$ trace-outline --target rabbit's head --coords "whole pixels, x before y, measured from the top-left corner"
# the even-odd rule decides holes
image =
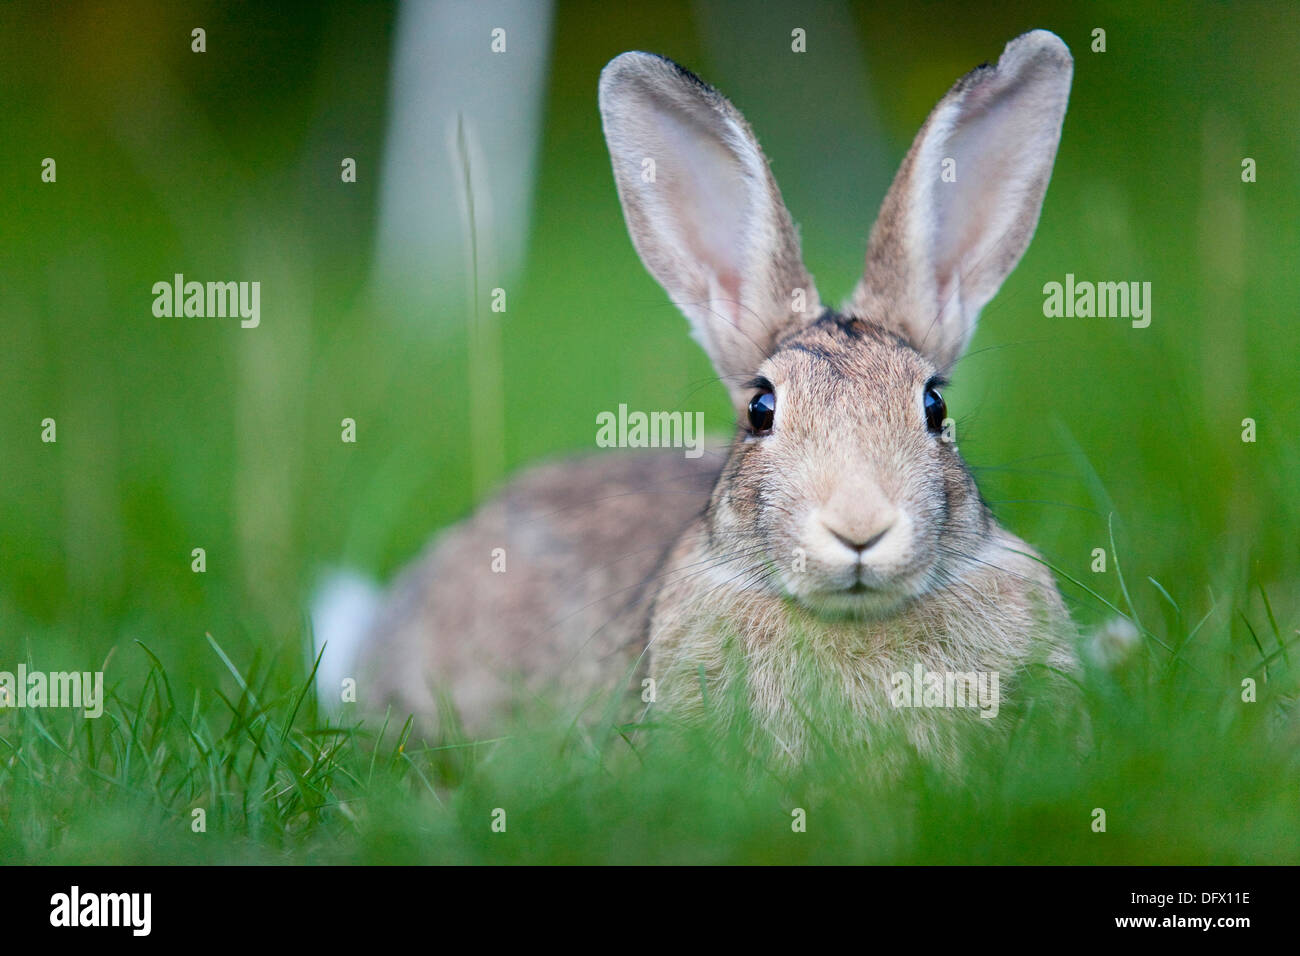
[[[978,314],[1020,259],[1035,229],[1060,137],[1072,74],[1072,58],[1059,37],[1037,30],[1010,42],[996,66],[979,67],[958,82],[931,113],[896,176],[869,241],[864,276],[841,312],[824,307],[801,258],[796,232],[760,148],[742,116],[721,94],[669,60],[645,53],[623,53],[604,69],[600,83],[600,108],[627,225],[642,260],[684,314],[729,389],[740,432],[710,503],[707,522],[714,552],[729,559],[717,572],[747,586],[778,590],[823,613],[882,616],[951,580],[971,562],[988,536],[988,512],[945,430],[944,378],[971,338]]]

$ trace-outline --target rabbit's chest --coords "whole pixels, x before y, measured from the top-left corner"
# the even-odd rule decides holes
[[[989,641],[973,639],[973,627],[905,615],[882,621],[825,621],[793,613],[785,600],[749,598],[684,620],[662,622],[651,644],[650,676],[655,678],[660,699],[679,713],[702,716],[718,707],[748,710],[761,719],[788,718],[798,712],[877,723],[932,720],[929,710],[979,710],[996,715],[1002,672],[1015,665],[1012,656]]]

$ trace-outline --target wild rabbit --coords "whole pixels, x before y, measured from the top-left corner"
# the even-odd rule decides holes
[[[691,460],[679,452],[607,453],[529,470],[471,518],[441,535],[374,605],[363,591],[327,593],[315,617],[318,643],[330,642],[321,684],[356,671],[360,702],[417,714],[430,729],[453,714],[479,732],[525,694],[578,706],[620,694],[681,718],[701,717],[713,700],[739,700],[786,751],[797,756],[820,728],[807,726],[804,697],[828,694],[843,707],[839,738],[869,740],[875,728],[891,725],[921,750],[949,752],[952,708],[909,705],[898,675],[993,674],[1004,697],[1032,662],[1069,668],[1073,628],[1051,576],[1027,545],[997,525],[945,430],[944,379],[972,337],[978,314],[1022,256],[1034,232],[1057,150],[1073,72],[1070,52],[1055,34],[1035,30],[1009,43],[996,66],[981,66],[958,81],[932,112],[902,163],[869,239],[864,276],[841,311],[824,306],[803,263],[795,230],[751,128],[724,96],[669,59],[636,51],[610,61],[599,79],[600,112],[629,232],[642,261],[686,317],[729,391],[739,424],[730,447]]]

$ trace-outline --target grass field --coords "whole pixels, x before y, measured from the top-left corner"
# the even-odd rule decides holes
[[[402,732],[405,718],[330,726],[315,709],[305,606],[327,569],[347,565],[383,580],[475,502],[464,289],[435,290],[433,307],[403,308],[401,289],[369,294],[389,54],[397,13],[385,5],[324,5],[306,16],[223,6],[0,7],[0,202],[0,670],[104,670],[109,699],[102,718],[56,709],[0,709],[0,860],[7,862],[463,862],[1300,863],[1300,716],[1294,713],[1300,616],[1300,450],[1296,302],[1300,300],[1300,128],[1294,121],[1300,18],[1289,4],[1066,7],[792,7],[811,38],[849,36],[869,67],[852,92],[874,111],[842,129],[817,126],[802,90],[851,71],[836,55],[791,58],[788,23],[757,18],[739,37],[728,4],[669,5],[653,14],[562,2],[555,20],[529,245],[500,327],[505,468],[593,447],[595,413],[618,406],[702,410],[715,433],[729,430],[727,402],[679,316],[643,270],[626,236],[595,111],[595,78],[610,56],[633,47],[667,53],[717,83],[751,119],[802,231],[806,259],[828,301],[855,282],[871,217],[912,134],[951,81],[1027,28],[1046,26],[1064,37],[1077,59],[1071,107],[1038,234],[1020,266],[991,305],[947,395],[962,450],[1002,522],[1045,554],[1083,631],[1128,616],[1141,636],[1124,663],[1082,675],[1076,707],[1028,707],[1007,745],[972,744],[976,756],[957,778],[917,761],[899,780],[879,781],[851,760],[826,754],[798,770],[754,765],[739,746],[664,727],[579,729],[530,719],[492,739],[429,745]],[[262,281],[262,324],[154,318],[150,286],[175,274]],[[1152,283],[1152,323],[1044,317],[1042,286],[1066,278]],[[190,21],[208,23],[210,51],[189,53]],[[737,56],[779,28],[770,59]],[[339,183],[339,156],[358,157],[358,183]],[[357,421],[357,443],[339,441],[342,418]],[[45,156],[58,158],[57,182],[40,181]],[[1107,28],[1107,52],[1089,51],[1096,25]],[[57,443],[41,441],[44,419],[57,422]],[[792,831],[793,809],[807,811],[806,833]]]

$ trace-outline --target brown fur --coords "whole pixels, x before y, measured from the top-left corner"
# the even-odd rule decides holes
[[[919,662],[929,671],[999,671],[1004,694],[1032,661],[1070,667],[1072,628],[1053,580],[1029,547],[995,523],[954,446],[926,427],[923,393],[928,383],[951,366],[970,337],[979,310],[1015,265],[1034,230],[1056,148],[1070,80],[1069,55],[1059,40],[1040,31],[1010,43],[997,67],[972,72],[935,108],[899,172],[870,241],[864,278],[843,314],[822,307],[800,258],[796,233],[749,126],[725,98],[673,63],[647,54],[623,54],[607,67],[601,81],[601,112],[630,233],[644,261],[688,318],[731,392],[740,424],[729,453],[691,461],[677,452],[603,455],[531,470],[469,521],[446,532],[397,582],[367,640],[372,695],[428,717],[437,709],[431,689],[443,688],[471,730],[484,729],[520,695],[558,693],[576,709],[646,674],[656,683],[656,708],[684,718],[703,717],[706,700],[742,700],[783,750],[797,757],[815,731],[799,715],[811,682],[842,704],[845,721],[833,736],[851,747],[892,726],[915,748],[955,758],[955,728],[971,719],[970,711],[896,709],[890,703],[890,676]],[[770,434],[752,435],[744,422],[756,375],[772,384],[778,411]],[[938,186],[938,161],[959,155],[958,188]],[[489,570],[497,547],[506,551],[506,573]]]
[[[401,714],[417,714],[426,730],[437,729],[435,693],[445,693],[463,725],[472,732],[486,730],[521,696],[559,692],[575,710],[612,690],[636,665],[642,651],[655,572],[670,547],[704,506],[721,464],[717,449],[695,460],[678,453],[602,454],[531,469],[468,520],[444,532],[395,582],[367,638],[363,695],[370,704],[392,703]],[[504,551],[505,572],[492,571],[496,548]]]

